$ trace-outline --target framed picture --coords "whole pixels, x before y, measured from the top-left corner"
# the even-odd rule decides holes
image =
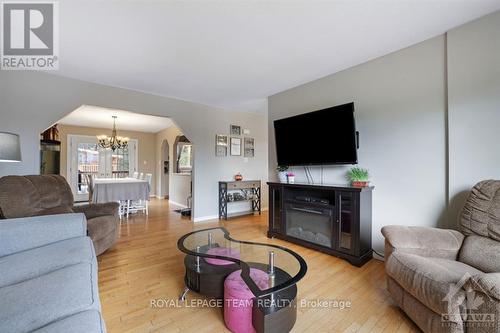
[[[215,144],[216,142],[216,150],[215,152],[216,156],[227,156],[228,144],[228,136],[226,135],[216,135]]]
[[[254,138],[244,138],[244,157],[254,157],[255,149]]]
[[[241,156],[241,146],[242,140],[241,138],[231,137],[230,140],[230,155],[235,156]]]
[[[241,134],[241,126],[235,125],[230,125],[230,134],[234,136],[240,136]]]
[[[220,157],[224,157],[227,156],[227,146],[216,146],[216,156]]]

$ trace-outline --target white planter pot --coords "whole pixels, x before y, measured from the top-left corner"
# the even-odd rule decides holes
[[[281,171],[283,172],[278,172],[279,180],[281,182],[287,182],[287,172],[285,171]]]
[[[295,181],[295,176],[288,176],[288,183],[294,183]]]

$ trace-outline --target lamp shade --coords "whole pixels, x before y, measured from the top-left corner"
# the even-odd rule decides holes
[[[0,132],[0,162],[21,162],[21,155],[19,135],[5,132]]]

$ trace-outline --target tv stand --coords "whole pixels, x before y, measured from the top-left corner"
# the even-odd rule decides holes
[[[269,222],[268,237],[274,237],[285,240],[310,248],[314,249],[345,259],[355,266],[361,266],[372,258],[372,193],[373,187],[362,188],[358,187],[338,185],[325,185],[301,183],[291,183],[268,182],[269,188]]]

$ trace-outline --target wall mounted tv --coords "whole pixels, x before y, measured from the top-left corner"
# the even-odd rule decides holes
[[[349,103],[274,121],[275,136],[278,165],[322,165],[345,164],[357,164],[357,135],[354,114],[354,103]]]

